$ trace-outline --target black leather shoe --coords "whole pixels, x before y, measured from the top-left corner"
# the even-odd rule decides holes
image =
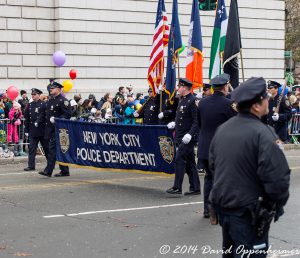
[[[24,171],[34,171],[36,169],[34,168],[26,167],[28,168],[24,168]]]
[[[183,194],[187,196],[190,195],[200,195],[201,194],[200,190],[197,191],[191,190],[186,192]]]
[[[168,189],[166,192],[169,194],[174,195],[178,195],[178,196],[182,195],[182,191],[180,189],[172,187],[173,188]]]
[[[207,219],[210,218],[210,215],[208,211],[204,211],[203,216],[203,217]]]
[[[70,174],[68,173],[64,173],[60,172],[60,173],[54,175],[54,177],[61,177],[70,176]]]
[[[44,172],[45,171],[42,171],[38,172],[38,174],[48,177],[51,177],[51,175]]]

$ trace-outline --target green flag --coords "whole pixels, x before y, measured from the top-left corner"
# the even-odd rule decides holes
[[[219,0],[217,5],[215,21],[212,40],[211,49],[210,61],[209,78],[211,79],[215,77],[217,75],[221,74],[221,57],[224,51],[226,39],[227,27],[228,21],[226,11],[225,0]]]

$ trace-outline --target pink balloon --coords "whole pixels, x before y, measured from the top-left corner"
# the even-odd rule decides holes
[[[14,86],[10,86],[7,90],[7,95],[12,101],[16,99],[16,98],[19,94],[19,90],[15,87]]]

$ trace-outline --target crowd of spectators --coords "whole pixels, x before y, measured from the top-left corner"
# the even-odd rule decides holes
[[[126,124],[143,124],[143,118],[134,117],[134,112],[141,108],[149,96],[143,96],[143,93],[134,93],[132,86],[127,87],[121,86],[116,94],[106,93],[103,97],[97,98],[94,94],[90,94],[86,99],[81,96],[81,94],[75,94],[72,99],[69,100],[72,110],[72,120],[91,122]],[[26,140],[23,136],[22,118],[26,105],[31,101],[25,90],[21,90],[19,101],[12,101],[7,97],[5,93],[0,94],[0,143],[17,144],[21,139],[24,143]],[[289,92],[287,96],[291,105],[293,114],[300,114],[300,91],[296,92]],[[41,101],[47,101],[49,97],[47,94],[41,94]]]

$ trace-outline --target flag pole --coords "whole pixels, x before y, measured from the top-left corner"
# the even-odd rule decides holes
[[[242,77],[244,83],[245,80],[244,69],[243,56],[242,51],[242,47],[240,50],[241,63],[242,73]]]
[[[161,65],[161,74],[162,78],[160,82],[161,82],[159,91],[160,97],[160,112],[162,112],[162,89],[164,84],[163,79],[164,81],[164,71],[163,73],[164,69],[164,65],[165,64]]]
[[[180,64],[179,60],[180,56],[177,52],[176,55],[177,53],[178,67],[178,82],[179,84],[180,74]]]

